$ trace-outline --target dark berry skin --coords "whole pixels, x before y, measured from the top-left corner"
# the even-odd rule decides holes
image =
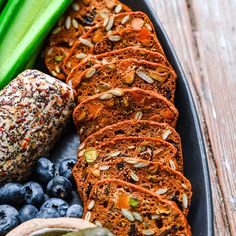
[[[0,205],[0,236],[6,235],[10,230],[14,228],[20,223],[18,211],[13,207],[9,205]]]
[[[72,204],[74,205],[71,205],[68,209],[66,213],[66,217],[70,217],[81,218],[83,214],[83,207],[81,205],[77,204]]]
[[[47,192],[50,197],[56,197],[64,199],[68,197],[71,192],[72,186],[71,182],[69,180],[62,176],[56,176],[48,183],[47,188]]]
[[[67,209],[68,211],[69,206],[65,201],[59,198],[51,198],[49,199],[41,206],[40,211],[47,209],[51,209],[51,208],[56,210],[59,214],[60,217],[62,217],[66,215]]]
[[[37,179],[41,184],[45,185],[54,177],[55,173],[55,169],[54,164],[48,159],[43,157],[39,159],[38,159],[36,164],[35,171],[35,175]]]
[[[40,184],[39,184],[35,182],[29,182],[24,185],[26,193],[26,203],[32,205],[36,206],[37,207],[41,206],[44,200],[44,193],[43,189]]]
[[[46,218],[44,219],[51,218],[59,218],[60,216],[59,212],[55,209],[53,208],[46,208],[48,209],[43,209],[39,211],[36,215],[36,218]]]
[[[65,177],[66,178],[71,181],[73,181],[72,169],[77,162],[77,159],[73,158],[70,158],[66,159],[62,160],[62,161],[59,166],[59,173],[60,175]]]
[[[22,223],[28,220],[35,218],[37,213],[38,213],[38,209],[35,206],[31,205],[25,205],[19,210],[19,214],[20,222]]]
[[[0,204],[6,204],[11,205],[15,207],[20,206],[25,203],[26,199],[26,192],[24,186],[20,184],[16,183],[8,183],[4,185],[3,185],[0,190]]]

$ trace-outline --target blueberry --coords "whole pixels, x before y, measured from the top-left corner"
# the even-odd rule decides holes
[[[45,209],[41,209],[36,215],[36,218],[59,218],[60,216],[59,212],[55,209],[53,208],[43,208]]]
[[[72,185],[70,181],[64,177],[62,176],[56,176],[48,183],[47,188],[47,192],[50,197],[56,197],[64,199],[71,193]]]
[[[72,217],[81,218],[83,214],[83,207],[81,205],[77,204],[74,204],[70,206],[67,211],[66,214],[67,217]]]
[[[60,163],[59,168],[59,173],[60,175],[65,177],[66,178],[71,181],[73,181],[72,169],[77,162],[77,159],[73,158],[67,158],[69,159],[65,159]]]
[[[24,205],[19,211],[19,215],[21,223],[22,223],[28,220],[35,218],[37,213],[38,213],[38,209],[35,206],[31,205]]]
[[[36,164],[35,172],[37,180],[42,184],[46,184],[54,177],[55,171],[54,165],[49,159],[45,158],[41,157],[43,158],[38,159],[37,163]]]
[[[3,185],[1,189],[0,190],[0,204],[8,204],[14,206],[19,206],[25,203],[26,197],[26,192],[24,186],[20,184],[16,183],[8,183],[4,185]]]
[[[43,189],[40,184],[39,184],[35,182],[29,182],[24,185],[26,193],[26,203],[29,204],[33,205],[37,207],[38,207],[43,203],[44,199],[44,193]]]
[[[13,207],[8,205],[0,205],[0,236],[6,235],[10,230],[14,228],[20,223],[19,218],[19,214],[17,210]]]
[[[61,217],[65,216],[66,213],[69,207],[67,203],[63,200],[59,198],[51,198],[49,199],[41,206],[40,211],[44,210],[45,209],[52,209],[50,208],[57,210],[57,211]]]

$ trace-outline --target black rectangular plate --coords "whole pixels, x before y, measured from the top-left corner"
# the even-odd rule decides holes
[[[153,23],[159,40],[164,50],[167,57],[177,74],[177,83],[175,103],[180,115],[176,129],[180,135],[182,140],[184,160],[184,171],[185,175],[191,182],[193,190],[193,196],[188,221],[191,227],[193,236],[210,236],[214,235],[212,198],[206,152],[203,139],[198,116],[187,80],[179,61],[171,44],[157,16],[149,4],[148,0],[122,0],[122,2],[129,6],[132,10],[145,12],[149,17]],[[74,156],[76,157],[77,148],[79,144],[79,137],[75,134],[75,129],[72,124],[70,124],[52,152],[51,157],[57,163],[62,159]],[[48,73],[47,69],[41,64],[43,64],[41,59],[39,59],[36,67],[40,70]],[[79,198],[75,191],[73,191],[73,196],[70,203],[80,202]]]

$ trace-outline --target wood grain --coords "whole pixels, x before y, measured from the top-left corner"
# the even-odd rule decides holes
[[[215,221],[215,235],[236,235],[236,127],[236,22],[235,18],[236,6],[236,0],[230,0],[224,1],[220,0],[150,0],[170,38],[185,71],[200,115],[201,123],[207,148],[208,161],[212,186]]]

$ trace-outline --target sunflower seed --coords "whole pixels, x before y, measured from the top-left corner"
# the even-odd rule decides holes
[[[96,160],[98,156],[98,152],[94,149],[89,149],[91,150],[87,150],[84,152],[84,156],[87,163],[91,163],[95,161]]]
[[[143,219],[141,215],[137,212],[133,212],[133,215],[135,219],[141,222],[143,221]]]
[[[128,210],[123,208],[122,210],[121,208],[122,215],[130,221],[132,222],[136,220],[135,219],[132,213]]]
[[[83,150],[78,153],[78,157],[80,157],[84,155],[85,150]]]
[[[139,177],[132,171],[130,176],[133,180],[137,182],[138,180],[139,182]]]
[[[165,131],[162,135],[162,139],[165,140],[169,137],[168,136],[172,133],[171,130],[170,131],[169,129]]]
[[[170,167],[174,170],[176,169],[174,162],[171,160],[168,162],[170,163]]]
[[[52,32],[52,34],[56,34],[60,32],[62,28],[59,26],[60,27],[56,27]]]
[[[124,24],[129,20],[130,16],[128,15],[126,16],[122,19],[121,24]]]
[[[73,84],[72,86],[72,80],[69,80],[68,82],[68,86],[72,88]]]
[[[67,67],[70,68],[71,67],[71,63],[70,60],[67,64]]]
[[[136,146],[128,146],[127,148],[131,150],[136,148],[134,147]]]
[[[58,75],[55,71],[51,71],[51,74],[56,77]]]
[[[100,165],[99,170],[104,171],[108,170],[110,167],[105,165],[102,166],[101,167]]]
[[[135,115],[135,117],[134,118],[138,120],[141,120],[142,116],[142,112],[140,111],[138,111]]]
[[[183,183],[182,186],[184,189],[188,190],[188,186],[187,185]]]
[[[105,18],[105,19],[103,23],[103,27],[106,27],[108,23],[109,19],[110,18]]]
[[[139,70],[137,70],[136,73],[140,78],[147,82],[151,84],[154,83],[154,80],[145,73],[143,71]]]
[[[93,200],[92,199],[89,203],[87,208],[89,209],[87,210],[92,210],[95,204],[95,201]]]
[[[151,218],[153,220],[155,220],[159,218],[161,216],[159,215],[152,215]]]
[[[52,47],[48,49],[47,54],[47,55],[51,55],[53,53],[54,47],[53,49]]]
[[[96,220],[95,223],[96,226],[102,227],[102,225],[100,221]]]
[[[90,68],[92,69],[88,69],[85,74],[86,79],[87,78],[90,78],[96,73],[96,69],[94,68]]]
[[[182,198],[183,202],[183,205],[185,209],[188,208],[188,199],[186,194],[184,192]]]
[[[92,43],[88,40],[83,38],[79,38],[80,42],[85,45],[89,47],[93,47],[94,46],[93,43]]]
[[[55,71],[58,73],[60,73],[60,68],[57,66],[55,66]]]
[[[145,22],[145,27],[150,31],[152,31],[152,28],[150,24],[146,23]]]
[[[110,99],[114,96],[110,93],[106,93],[101,95],[100,94],[99,99],[104,100]]]
[[[85,143],[84,143],[80,144],[80,145],[78,149],[79,150],[83,149],[85,147]]]
[[[136,164],[133,166],[136,168],[141,168],[149,166],[149,163],[140,162]]]
[[[72,4],[72,9],[75,11],[79,11],[80,7],[79,4],[75,3]]]
[[[120,13],[121,9],[122,11],[122,6],[123,5],[119,4],[115,7],[114,11],[116,14]]]
[[[71,18],[69,15],[66,19],[65,25],[66,29],[70,29],[71,23]]]
[[[78,59],[82,59],[86,57],[86,54],[82,53],[78,53],[80,54],[76,54],[75,57]]]
[[[125,92],[121,89],[118,88],[114,89],[110,90],[110,91],[114,96],[118,96],[118,97],[123,95],[124,93]]]
[[[112,30],[110,29],[113,27],[114,21],[114,17],[110,17],[107,24],[106,29],[106,31]]]
[[[128,158],[123,160],[125,161],[125,162],[130,164],[134,164],[138,163],[137,159]]]
[[[110,157],[115,157],[119,156],[121,152],[120,151],[116,151],[109,154]]]
[[[157,190],[156,193],[156,194],[160,195],[164,194],[169,190],[166,188],[161,188]]]
[[[85,216],[85,221],[88,221],[89,222],[91,218],[91,213],[92,212],[88,211]]]
[[[155,233],[155,231],[150,229],[146,230],[144,230],[142,231],[143,235],[148,235],[146,236],[150,235],[154,235]]]
[[[108,39],[113,42],[116,42],[121,40],[121,37],[118,35],[112,35],[108,36]]]
[[[76,19],[72,19],[72,24],[74,27],[74,28],[78,29],[79,25]]]

